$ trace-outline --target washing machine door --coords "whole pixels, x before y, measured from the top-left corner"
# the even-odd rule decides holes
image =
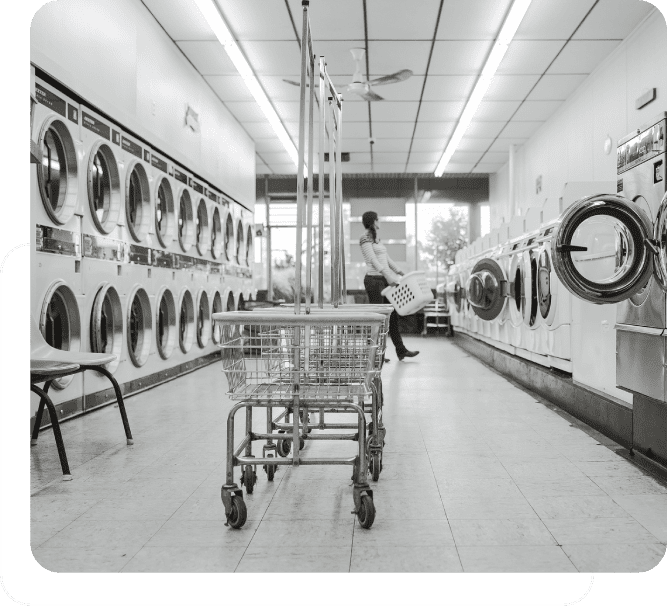
[[[465,294],[461,285],[460,275],[455,275],[453,280],[447,283],[446,288],[446,295],[449,303],[460,313],[462,310]]]
[[[538,312],[546,324],[550,326],[553,324],[556,313],[556,289],[555,274],[551,257],[551,250],[549,246],[542,246],[537,252],[537,298]]]
[[[605,194],[587,197],[576,202],[563,213],[552,238],[552,258],[557,276],[571,293],[587,301],[599,304],[615,303],[628,299],[645,287],[652,275],[658,246],[653,237],[653,226],[649,217],[639,206],[618,195]]]
[[[537,322],[538,305],[537,298],[537,257],[535,248],[522,252],[523,274],[521,304],[521,314],[523,322],[526,326],[531,327],[535,326]]]
[[[466,286],[467,297],[475,314],[483,320],[492,321],[502,313],[508,294],[508,283],[501,266],[493,259],[482,259],[475,264]]]
[[[514,327],[520,326],[523,322],[523,311],[525,308],[525,294],[524,290],[525,276],[525,265],[524,260],[521,254],[513,254],[510,260],[508,280],[509,286],[509,299],[510,321]]]
[[[662,199],[654,226],[654,237],[653,242],[656,247],[654,263],[654,277],[663,290],[667,292],[667,192]]]

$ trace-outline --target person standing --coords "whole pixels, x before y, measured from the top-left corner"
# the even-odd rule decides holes
[[[377,231],[380,227],[378,215],[375,211],[366,211],[361,218],[366,231],[360,239],[360,246],[367,268],[367,272],[364,278],[364,285],[371,304],[377,304],[388,303],[387,299],[381,295],[382,290],[389,285],[397,284],[403,274],[389,256],[385,247],[377,236]],[[420,351],[409,351],[404,344],[398,326],[398,315],[395,310],[390,314],[389,333],[395,348],[399,361],[407,357],[415,357]]]

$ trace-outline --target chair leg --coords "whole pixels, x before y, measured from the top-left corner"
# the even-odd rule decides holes
[[[63,473],[63,480],[71,480],[72,478],[68,463],[64,445],[55,408],[50,398],[45,391],[36,386],[31,384],[31,390],[41,398],[40,406],[42,402],[44,402],[49,412],[57,448]]]
[[[82,369],[87,370],[94,370],[104,375],[109,379],[113,386],[115,393],[124,428],[128,445],[133,445],[133,440],[125,408],[122,394],[119,386],[116,380],[108,370],[102,367],[81,366]]]
[[[36,415],[31,437],[31,446],[37,444],[44,409],[45,401],[42,397],[40,401]],[[44,392],[48,394],[52,381],[45,382]]]

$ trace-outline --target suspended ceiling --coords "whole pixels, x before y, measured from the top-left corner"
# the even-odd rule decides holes
[[[415,73],[408,81],[373,88],[386,100],[369,103],[351,93],[344,93],[343,151],[350,152],[350,162],[342,165],[345,173],[433,173],[507,13],[512,0],[311,0],[309,13],[315,54],[325,56],[333,82],[343,85],[351,81],[355,66],[349,48],[360,47],[369,50],[362,66],[370,79],[408,68]],[[474,118],[447,168],[445,173],[494,173],[507,162],[510,144],[523,144],[557,109],[587,77],[654,8],[641,0],[533,0]],[[296,168],[193,0],[141,0],[256,143],[257,174],[295,174]],[[298,143],[299,88],[282,79],[300,80],[301,0],[217,0],[217,4],[293,141]]]

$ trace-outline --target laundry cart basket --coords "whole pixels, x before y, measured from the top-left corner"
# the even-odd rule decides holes
[[[246,509],[241,489],[233,480],[234,467],[242,467],[241,483],[250,494],[257,479],[256,467],[259,463],[272,472],[280,465],[350,465],[354,467],[353,509],[362,527],[371,528],[375,515],[372,491],[367,483],[368,451],[364,399],[373,394],[373,382],[380,366],[376,358],[383,355],[385,316],[380,314],[333,311],[299,315],[288,312],[230,312],[213,314],[213,319],[221,328],[220,342],[222,366],[228,382],[230,399],[239,400],[229,413],[227,423],[227,447],[226,480],[220,491],[228,524],[234,528],[241,528],[246,520]],[[356,432],[347,434],[334,433],[308,434],[306,420],[302,425],[300,410],[327,408],[333,404],[357,415]],[[334,458],[305,458],[300,455],[300,446],[307,440],[349,440],[357,443],[355,456]],[[275,426],[270,409],[281,405],[292,412],[291,432],[277,434],[271,431]],[[267,408],[267,426],[265,434],[253,431],[252,418],[253,408]],[[234,415],[241,408],[246,408],[245,435],[239,444],[235,446]],[[292,442],[292,457],[278,458],[272,455],[276,449],[273,439]],[[262,458],[252,455],[253,442],[266,440]]]
[[[420,271],[414,271],[403,276],[398,284],[394,286],[389,286],[383,290],[381,294],[386,297],[393,306],[398,314],[402,316],[413,314],[420,310],[434,300],[433,294],[426,281],[425,273]]]

